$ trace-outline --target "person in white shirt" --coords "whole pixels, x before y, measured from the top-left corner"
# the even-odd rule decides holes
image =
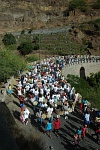
[[[26,126],[28,124],[28,120],[30,113],[30,112],[26,107],[23,114],[25,121]]]
[[[22,95],[22,93],[21,88],[19,88],[17,89],[18,95],[18,97]]]
[[[54,92],[56,93],[58,89],[57,85],[54,85]]]
[[[30,89],[30,92],[34,94],[35,91],[34,87]]]
[[[28,91],[29,93],[30,86],[28,83],[25,87],[27,93]]]
[[[51,123],[53,120],[53,108],[51,104],[47,109],[47,115],[49,116],[48,119]]]
[[[34,95],[35,94],[36,101],[38,101],[38,96],[39,92],[38,89],[35,89]]]
[[[37,119],[37,123],[41,125],[39,126],[42,126],[42,112],[39,108],[39,110],[36,114]]]
[[[44,91],[43,92],[43,88],[40,88],[40,94],[43,95]]]
[[[19,81],[17,86],[20,88],[22,88],[22,86],[21,81]]]
[[[52,106],[54,102],[54,99],[49,99],[49,102]]]
[[[85,124],[86,124],[88,128],[90,124],[90,113],[87,111],[84,117]]]
[[[44,100],[44,96],[40,95],[39,100],[39,102],[43,102]]]

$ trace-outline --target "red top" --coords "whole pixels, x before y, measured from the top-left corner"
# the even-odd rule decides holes
[[[99,133],[100,131],[100,129],[98,129],[94,132]]]
[[[24,97],[19,97],[19,101],[25,102],[24,101]]]
[[[59,129],[60,127],[60,120],[58,118],[54,123],[54,129]]]

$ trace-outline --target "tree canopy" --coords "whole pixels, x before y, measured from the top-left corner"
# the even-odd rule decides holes
[[[18,49],[22,55],[26,55],[32,52],[33,48],[32,42],[29,41],[21,43],[19,47],[18,48]]]
[[[3,41],[4,45],[6,46],[14,44],[16,44],[16,40],[14,35],[10,33],[6,34],[5,34],[2,41]]]
[[[6,51],[0,51],[0,83],[2,81],[6,81],[7,79],[13,75],[16,75],[17,74],[19,70],[24,70],[26,66],[26,64],[24,60],[18,55],[16,55],[10,52]]]

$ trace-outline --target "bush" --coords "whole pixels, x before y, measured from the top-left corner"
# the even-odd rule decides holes
[[[16,40],[13,34],[9,33],[11,34],[5,34],[3,40],[2,40],[5,46],[12,45],[12,44],[16,44]]]
[[[100,31],[100,17],[98,20],[97,18],[94,22],[94,26],[96,30],[96,31]]]
[[[100,9],[100,0],[96,0],[98,1],[94,3],[93,6],[94,9]]]
[[[83,0],[72,0],[69,4],[69,8],[70,10],[74,10],[78,8],[79,9],[82,11],[86,11],[87,9],[87,5],[85,1]]]
[[[33,49],[35,50],[39,50],[39,44],[35,44]]]
[[[25,33],[25,30],[22,30],[21,33],[21,35]]]
[[[100,97],[100,71],[99,73],[93,74],[91,74],[91,76],[87,78],[89,80],[82,79],[84,78],[79,78],[78,76],[70,75],[67,76],[67,80],[71,85],[75,87],[76,91],[77,91],[84,97],[82,98],[86,97],[92,104],[92,107],[95,107],[100,109],[100,101],[99,103]]]
[[[31,28],[28,32],[28,34],[31,34],[32,33],[32,29]]]
[[[22,55],[26,55],[32,52],[33,48],[33,46],[31,42],[29,41],[30,42],[25,42],[21,43],[19,47],[18,48],[18,49]]]
[[[38,36],[34,36],[33,39],[33,43],[39,43],[39,34]]]
[[[33,62],[39,60],[39,58],[38,57],[34,55],[35,56],[29,56],[25,59],[29,62]]]

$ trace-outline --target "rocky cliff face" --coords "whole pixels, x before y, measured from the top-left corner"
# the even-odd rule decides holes
[[[59,1],[51,0],[50,1],[46,0],[33,0],[35,1],[29,0],[0,0],[0,26],[1,32],[15,30],[20,30],[24,28],[24,29],[28,28],[32,28],[34,29],[39,28],[43,28],[51,26],[54,26],[51,24],[57,24],[61,26],[62,25],[61,20],[64,19],[63,16],[65,14],[63,14],[66,9],[68,6],[68,2],[67,2],[64,0],[62,0],[60,3],[60,0]]]
[[[34,29],[47,28],[58,27],[62,27],[66,26],[70,24],[73,24],[78,27],[80,23],[87,22],[99,18],[100,10],[94,10],[89,7],[89,8],[86,12],[82,12],[78,10],[72,11],[69,10],[69,3],[71,0],[27,0],[0,0],[0,32],[1,34],[9,31],[11,32],[14,31],[20,31],[24,29]],[[88,36],[85,32],[83,33],[82,34],[83,30],[79,31],[79,28],[76,30],[78,31],[77,35],[75,35],[77,42],[78,40],[82,42],[83,39],[87,37],[90,41],[91,38],[89,34]],[[88,5],[90,5],[97,0],[87,0]],[[93,44],[95,45],[96,42],[94,42],[95,40],[92,40]],[[94,35],[93,39],[96,37]],[[100,48],[98,44],[98,49]],[[98,35],[96,38],[98,39]]]

